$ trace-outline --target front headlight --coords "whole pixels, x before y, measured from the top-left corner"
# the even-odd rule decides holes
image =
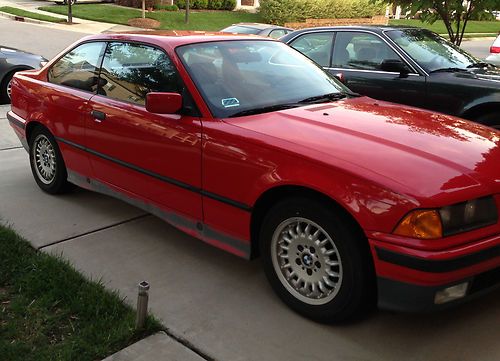
[[[406,215],[399,223],[393,233],[397,235],[421,239],[435,239],[475,229],[494,224],[498,221],[498,210],[494,198],[490,196],[468,201],[432,210],[415,210]]]

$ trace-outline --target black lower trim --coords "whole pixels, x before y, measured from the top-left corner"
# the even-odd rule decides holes
[[[494,290],[500,287],[500,267],[474,276],[459,280],[452,283],[435,286],[424,286],[406,283],[382,277],[377,277],[378,301],[378,308],[404,312],[427,312],[434,311],[462,303],[481,296]],[[452,286],[460,284],[468,281],[469,285],[466,295],[462,298],[457,299],[441,304],[436,304],[435,299],[436,293]]]
[[[9,122],[22,129],[25,129],[26,126],[25,123],[22,122],[17,119],[12,115],[11,115],[9,111],[7,114],[7,118]]]
[[[232,206],[239,209],[249,212],[252,210],[252,207],[240,202],[201,189],[175,179],[158,174],[131,164],[109,156],[75,143],[56,136],[56,140],[60,142],[71,146],[101,158],[146,175],[167,183],[171,184],[183,189],[200,194],[204,196],[218,201]]]
[[[500,256],[500,245],[498,245],[467,255],[447,260],[435,260],[419,258],[390,251],[382,248],[376,247],[375,248],[378,258],[382,261],[417,270],[432,273],[442,273],[449,272],[468,267]]]
[[[182,230],[187,230],[191,231],[193,235],[202,240],[210,243],[209,239],[214,239],[231,247],[235,251],[229,251],[246,259],[250,259],[251,255],[251,247],[250,243],[217,230],[209,226],[171,211],[169,212],[154,205],[128,196],[116,190],[101,182],[84,176],[68,168],[68,181],[81,187],[116,198],[153,214],[170,224]]]

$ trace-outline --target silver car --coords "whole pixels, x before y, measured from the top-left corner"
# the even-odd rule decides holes
[[[499,34],[496,39],[493,43],[490,48],[490,55],[484,60],[489,63],[500,67],[500,34]]]
[[[6,103],[10,103],[10,86],[11,80],[15,72],[22,70],[35,69],[40,68],[47,60],[41,56],[6,47],[0,45],[0,104]]]

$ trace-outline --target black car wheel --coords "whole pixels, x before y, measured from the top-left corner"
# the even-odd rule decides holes
[[[5,76],[0,85],[0,101],[2,104],[6,103],[10,103],[10,97],[11,83],[13,76],[15,72],[11,72]]]
[[[72,188],[70,184],[67,180],[67,171],[60,151],[56,141],[50,132],[45,128],[39,127],[34,129],[29,141],[29,154],[31,169],[36,182],[41,189],[46,192],[52,194],[64,193],[68,191]]]
[[[366,247],[362,247],[362,241],[358,232],[350,226],[349,222],[321,201],[304,198],[293,198],[278,203],[270,210],[264,220],[260,236],[261,253],[264,257],[264,265],[267,278],[278,296],[291,308],[302,315],[319,322],[328,323],[344,320],[353,316],[363,314],[373,302],[375,293],[371,264],[368,260]]]

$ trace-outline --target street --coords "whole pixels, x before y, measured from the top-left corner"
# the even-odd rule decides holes
[[[11,47],[41,55],[48,59],[52,58],[65,48],[75,41],[88,34],[69,31],[62,31],[42,26],[14,21],[0,17],[0,45]]]
[[[461,48],[465,50],[476,57],[480,59],[486,58],[489,54],[489,49],[492,44],[494,39],[489,38],[485,40],[467,40],[462,42]]]
[[[102,280],[109,289],[115,289],[135,308],[138,282],[145,280],[151,283],[150,306],[152,312],[172,334],[211,359],[223,361],[244,360],[364,360],[375,361],[406,360],[410,361],[467,360],[496,361],[499,354],[500,290],[459,306],[431,314],[406,314],[383,311],[377,311],[365,319],[341,325],[322,325],[300,317],[280,302],[266,281],[260,260],[248,262],[223,252],[182,233],[155,217],[115,199],[82,190],[61,196],[51,196],[39,190],[31,175],[27,154],[8,125],[5,115],[9,107],[0,105],[0,219],[10,224],[40,250],[62,255],[87,276]],[[34,52],[50,58],[85,34],[59,30],[0,18],[0,44]],[[490,41],[464,42],[464,47],[481,56]]]

